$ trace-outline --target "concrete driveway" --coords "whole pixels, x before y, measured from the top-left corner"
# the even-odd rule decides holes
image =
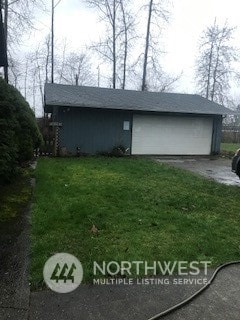
[[[81,285],[78,289],[71,293],[65,294],[57,294],[48,290],[31,293],[29,317],[28,320],[65,320],[69,319],[74,320],[148,320],[153,316],[181,302],[201,288],[198,284],[173,285],[171,281],[169,285],[139,285],[135,284],[131,285],[94,285]],[[168,320],[239,320],[240,304],[240,269],[238,265],[234,265],[221,270],[211,286],[193,301],[182,308],[172,313],[160,318]],[[199,276],[190,277],[193,279],[202,278]]]
[[[231,172],[231,159],[216,157],[160,157],[156,157],[155,160],[162,163],[166,163],[172,166],[192,171],[199,174],[205,177],[227,185],[240,186],[240,179],[235,174]]]

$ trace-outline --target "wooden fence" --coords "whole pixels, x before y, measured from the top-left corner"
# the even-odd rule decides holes
[[[222,142],[227,143],[240,143],[240,126],[223,126],[222,131]]]

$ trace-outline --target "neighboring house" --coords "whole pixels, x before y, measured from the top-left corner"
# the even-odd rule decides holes
[[[52,113],[52,125],[56,127],[56,150],[63,154],[75,154],[79,151],[83,153],[92,154],[99,152],[109,152],[115,147],[122,145],[127,149],[129,154],[136,155],[207,155],[219,153],[220,149],[222,121],[223,116],[230,113],[231,111],[198,95],[155,92],[148,92],[90,87],[73,86],[54,84],[45,84],[45,113]]]

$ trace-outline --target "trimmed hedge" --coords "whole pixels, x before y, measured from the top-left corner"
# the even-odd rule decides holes
[[[18,167],[24,162],[31,160],[33,156],[34,149],[39,147],[42,141],[41,135],[37,126],[35,116],[29,105],[17,89],[7,84],[4,80],[0,78],[0,185],[11,180],[16,175]]]

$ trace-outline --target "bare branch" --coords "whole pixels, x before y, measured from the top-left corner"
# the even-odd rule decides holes
[[[196,77],[200,94],[213,101],[221,103],[225,98],[229,89],[229,83],[232,70],[231,66],[232,62],[236,60],[237,54],[236,49],[230,45],[230,42],[235,28],[229,27],[226,22],[223,27],[217,25],[215,18],[214,24],[206,29],[204,31],[199,44],[199,56],[196,62]]]

